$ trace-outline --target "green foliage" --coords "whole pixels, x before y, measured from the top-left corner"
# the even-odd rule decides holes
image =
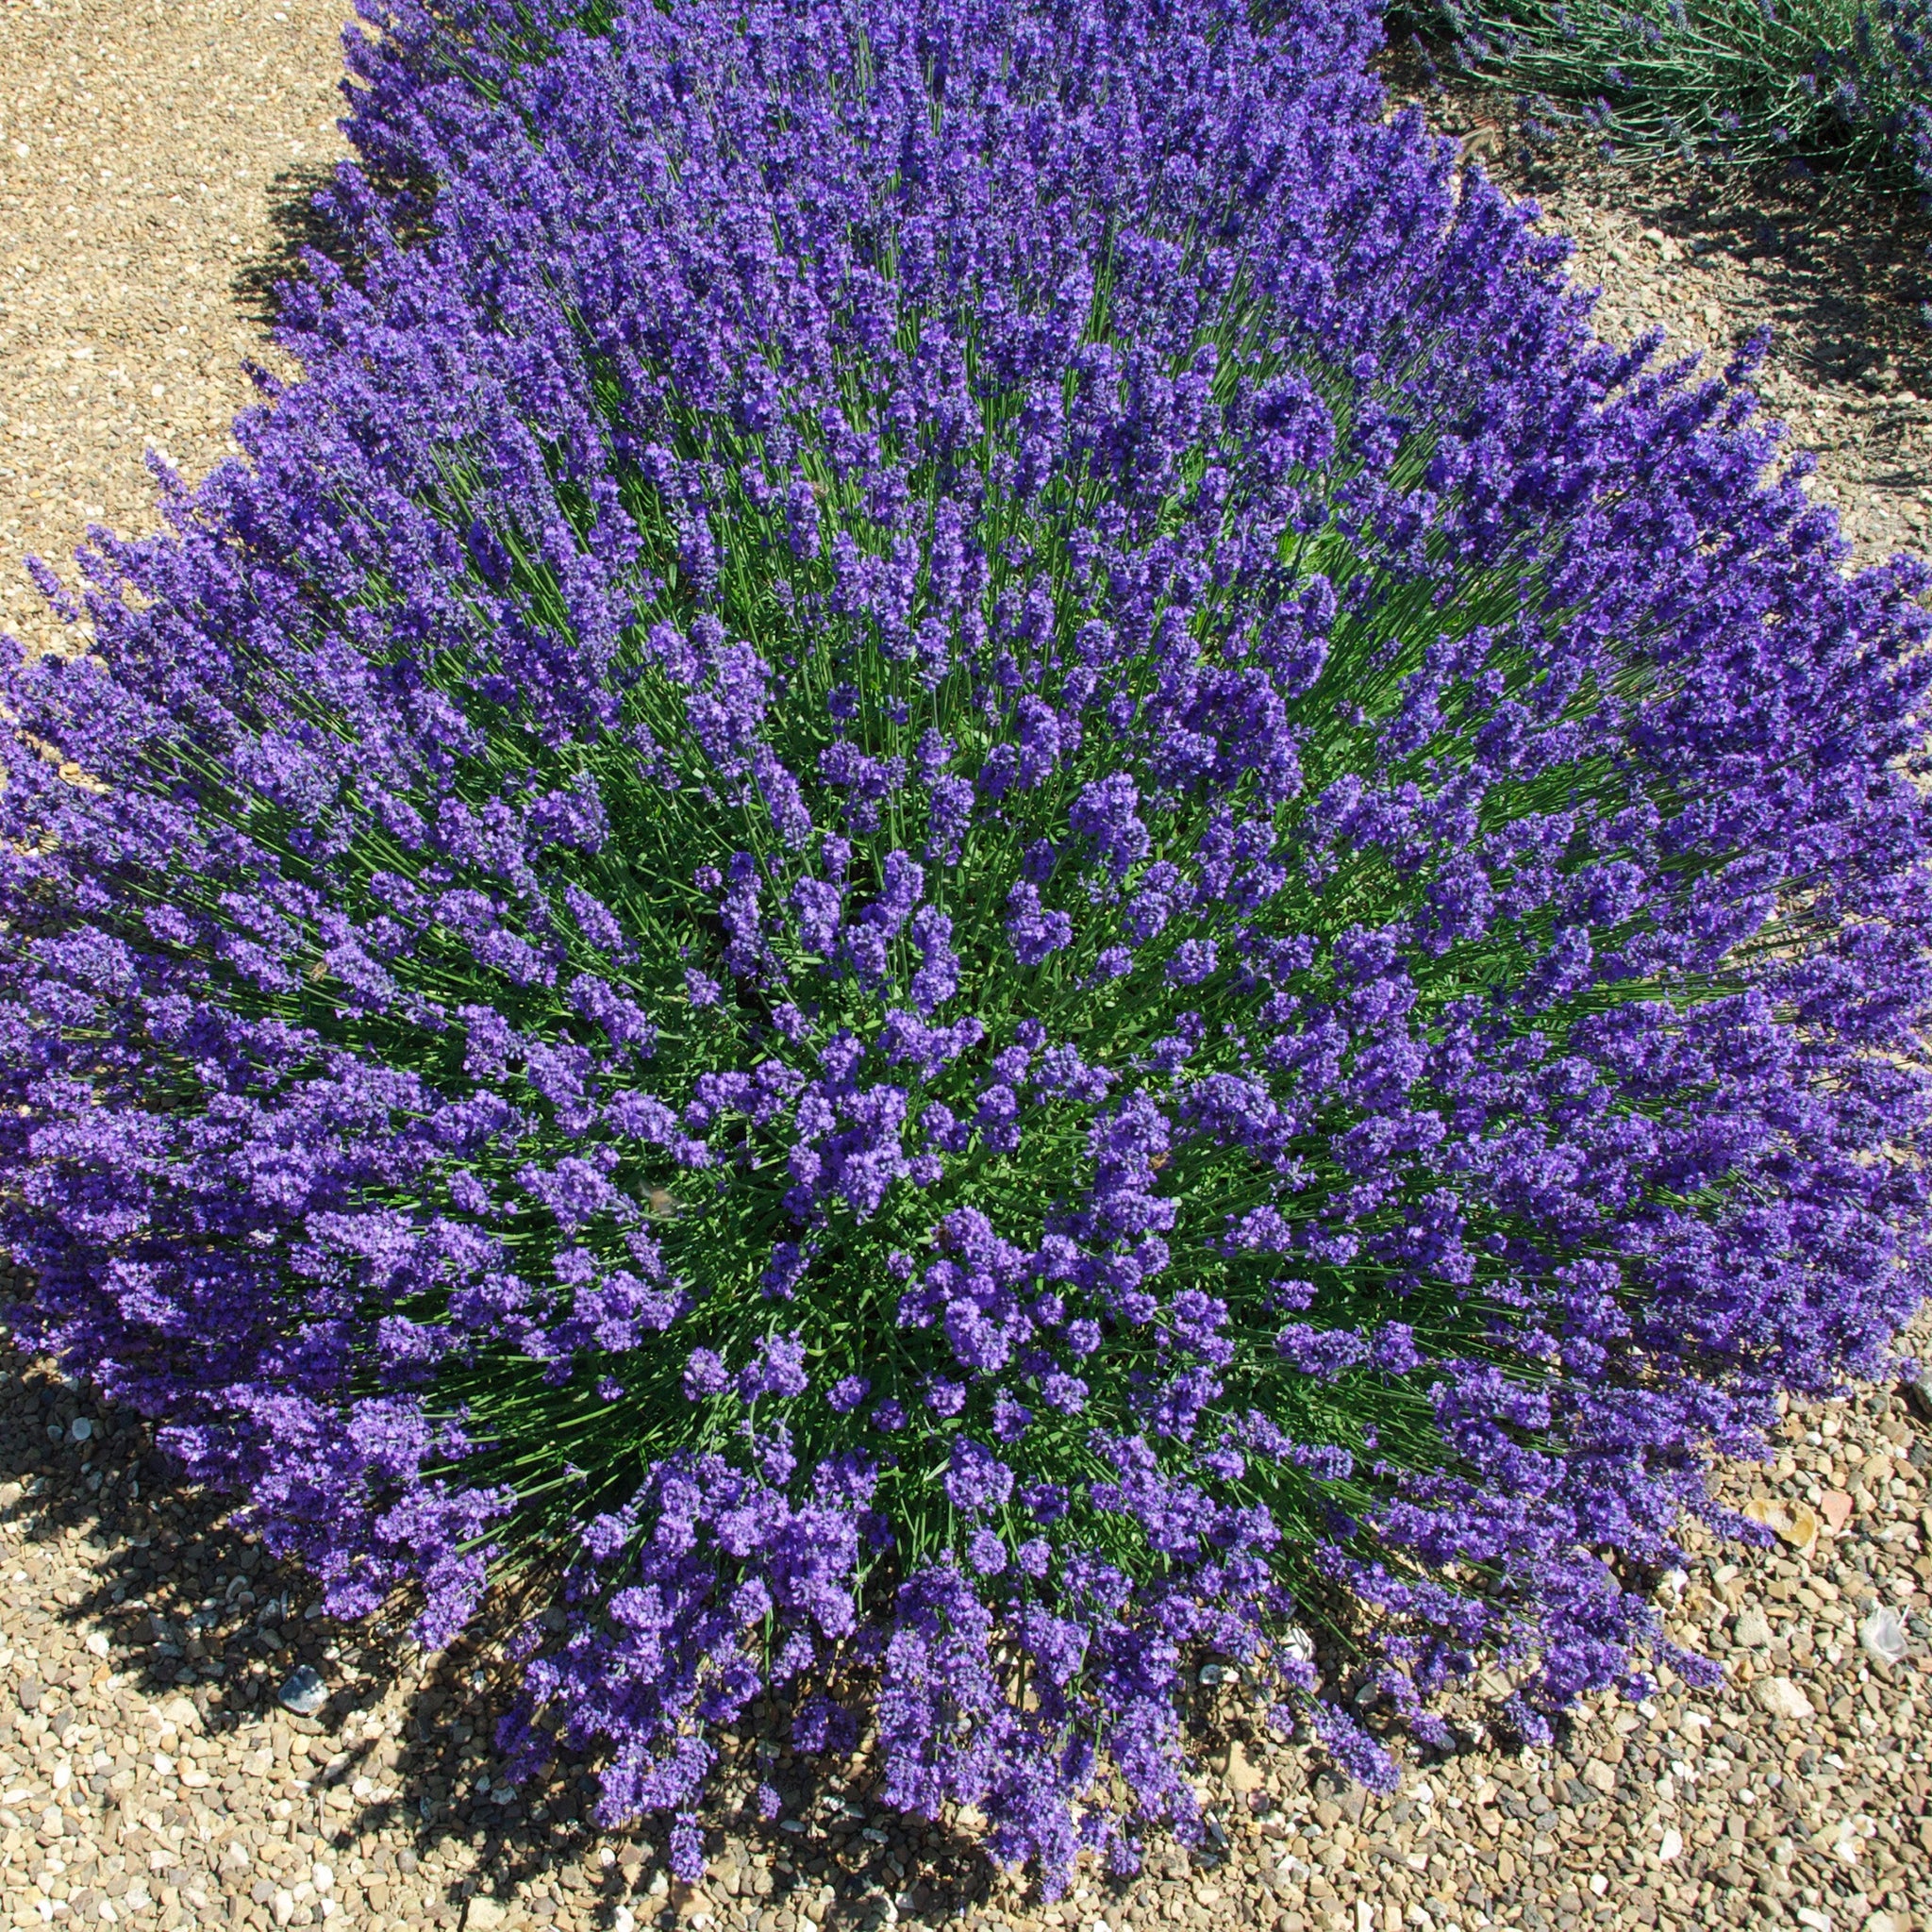
[[[1932,185],[1932,55],[1924,0],[1881,0],[1876,8],[1849,0],[1440,0],[1424,24],[1453,36],[1455,59],[1463,70],[1506,83],[1526,95],[1532,131],[1555,125],[1590,132],[1613,149],[1674,150],[1689,158],[1840,167],[1894,187]]]

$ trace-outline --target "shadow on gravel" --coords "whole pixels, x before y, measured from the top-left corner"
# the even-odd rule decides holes
[[[275,237],[270,248],[242,263],[229,284],[239,309],[269,327],[278,319],[282,286],[306,277],[305,256],[311,251],[330,260],[353,281],[358,278],[363,258],[357,239],[316,201],[334,179],[334,166],[311,162],[279,173],[267,189],[268,220]],[[396,235],[406,245],[421,240],[431,231],[427,214],[434,201],[434,183],[418,180],[381,179],[375,185],[386,205]]]
[[[712,1866],[705,1895],[669,1881],[658,1820],[626,1832],[601,1831],[590,1821],[595,1784],[582,1761],[563,1760],[516,1792],[494,1786],[493,1728],[508,1701],[503,1617],[430,1657],[409,1639],[406,1613],[350,1626],[319,1614],[314,1582],[231,1526],[224,1501],[180,1480],[144,1425],[10,1353],[0,1360],[0,1519],[19,1541],[0,1581],[7,1607],[0,1662],[0,1753],[30,1754],[75,1724],[100,1724],[104,1736],[148,1728],[141,1757],[92,1777],[100,1855],[125,1854],[126,1874],[205,1891],[208,1915],[257,1927],[310,1923],[307,1903],[281,1917],[277,1898],[308,1858],[225,1864],[226,1843],[259,1824],[270,1838],[314,1837],[317,1857],[360,1860],[364,1911],[343,1923],[501,1926],[508,1905],[536,1926],[563,1914],[601,1926],[720,1910],[741,1896],[753,1914],[789,1907],[829,1928],[879,1926],[908,1909],[930,1921],[990,1897],[987,1862],[967,1837],[875,1811],[867,1802],[874,1776],[861,1759],[831,1773],[782,1748],[773,1712],[764,1738],[731,1739],[706,1824]],[[149,1774],[160,1724],[214,1747],[195,1760],[208,1775],[188,1789]],[[281,1707],[277,1693],[304,1665],[320,1676],[327,1700],[307,1718]],[[761,1775],[780,1789],[790,1827],[758,1822],[749,1793]],[[206,1856],[207,1872],[171,1862],[184,1843]],[[202,1837],[203,1807],[212,1807],[220,1827]],[[151,1707],[138,1718],[125,1691]]]
[[[320,254],[352,275],[359,259],[353,239],[317,203],[317,196],[330,184],[334,172],[332,164],[308,163],[278,173],[267,190],[268,219],[275,240],[270,249],[242,262],[230,282],[238,308],[262,325],[272,326],[277,318],[281,286],[305,275],[304,256],[310,251]]]
[[[1619,205],[1632,221],[1676,240],[1693,258],[1724,255],[1735,268],[1747,273],[1775,331],[1787,364],[1815,382],[1857,387],[1872,396],[1932,389],[1932,330],[1923,310],[1932,296],[1932,225],[1907,197],[1860,192],[1842,179],[1798,181],[1765,172],[1724,174],[1634,163],[1620,167],[1579,167],[1566,176],[1567,192]],[[1526,174],[1524,186],[1550,185],[1542,170]]]

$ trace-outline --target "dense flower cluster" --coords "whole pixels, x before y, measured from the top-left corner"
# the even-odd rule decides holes
[[[1907,564],[1851,578],[1740,387],[1604,348],[1527,221],[1377,96],[1365,11],[1296,0],[1257,23],[1237,0],[640,0],[586,31],[407,18],[365,52],[357,133],[373,169],[417,184],[406,248],[392,200],[345,180],[371,258],[356,282],[323,268],[290,325],[308,375],[240,428],[249,458],[175,503],[170,538],[96,547],[91,650],[6,667],[3,1236],[40,1284],[21,1328],[148,1414],[352,1615],[412,1583],[433,1642],[472,1615],[492,1561],[552,1575],[564,1616],[532,1627],[513,1749],[601,1748],[608,1814],[668,1809],[687,1872],[716,1732],[782,1692],[809,1747],[873,1722],[892,1803],[983,1807],[997,1853],[1063,1874],[1083,1842],[1131,1862],[1137,1820],[1198,1825],[1182,1719],[1206,1660],[1370,1779],[1390,1775],[1382,1732],[1485,1655],[1519,1665],[1518,1725],[1636,1673],[1660,1634],[1643,1593],[1716,1446],[1749,1448],[1774,1393],[1876,1370],[1924,1285],[1916,1027],[1927,998],[1926,810],[1912,781],[1928,629]]]

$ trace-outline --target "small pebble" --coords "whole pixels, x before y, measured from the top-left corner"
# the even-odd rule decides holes
[[[321,1710],[327,1701],[328,1691],[321,1677],[311,1666],[302,1665],[291,1674],[278,1690],[278,1700],[284,1707],[300,1716],[311,1717]]]
[[[1922,1368],[1915,1374],[1903,1380],[1900,1385],[1910,1406],[1923,1420],[1932,1422],[1932,1369]]]
[[[1758,1681],[1753,1688],[1758,1704],[1772,1717],[1791,1722],[1802,1722],[1815,1716],[1814,1707],[1805,1691],[1788,1676],[1773,1676]]]
[[[1230,1744],[1225,1777],[1229,1790],[1243,1799],[1265,1783],[1265,1771],[1250,1762],[1241,1741],[1236,1740]]]

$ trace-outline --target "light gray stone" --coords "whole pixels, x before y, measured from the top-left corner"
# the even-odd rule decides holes
[[[1814,1707],[1806,1692],[1788,1676],[1773,1676],[1758,1680],[1753,1687],[1754,1695],[1760,1708],[1773,1718],[1794,1723],[1806,1721],[1815,1716]]]

